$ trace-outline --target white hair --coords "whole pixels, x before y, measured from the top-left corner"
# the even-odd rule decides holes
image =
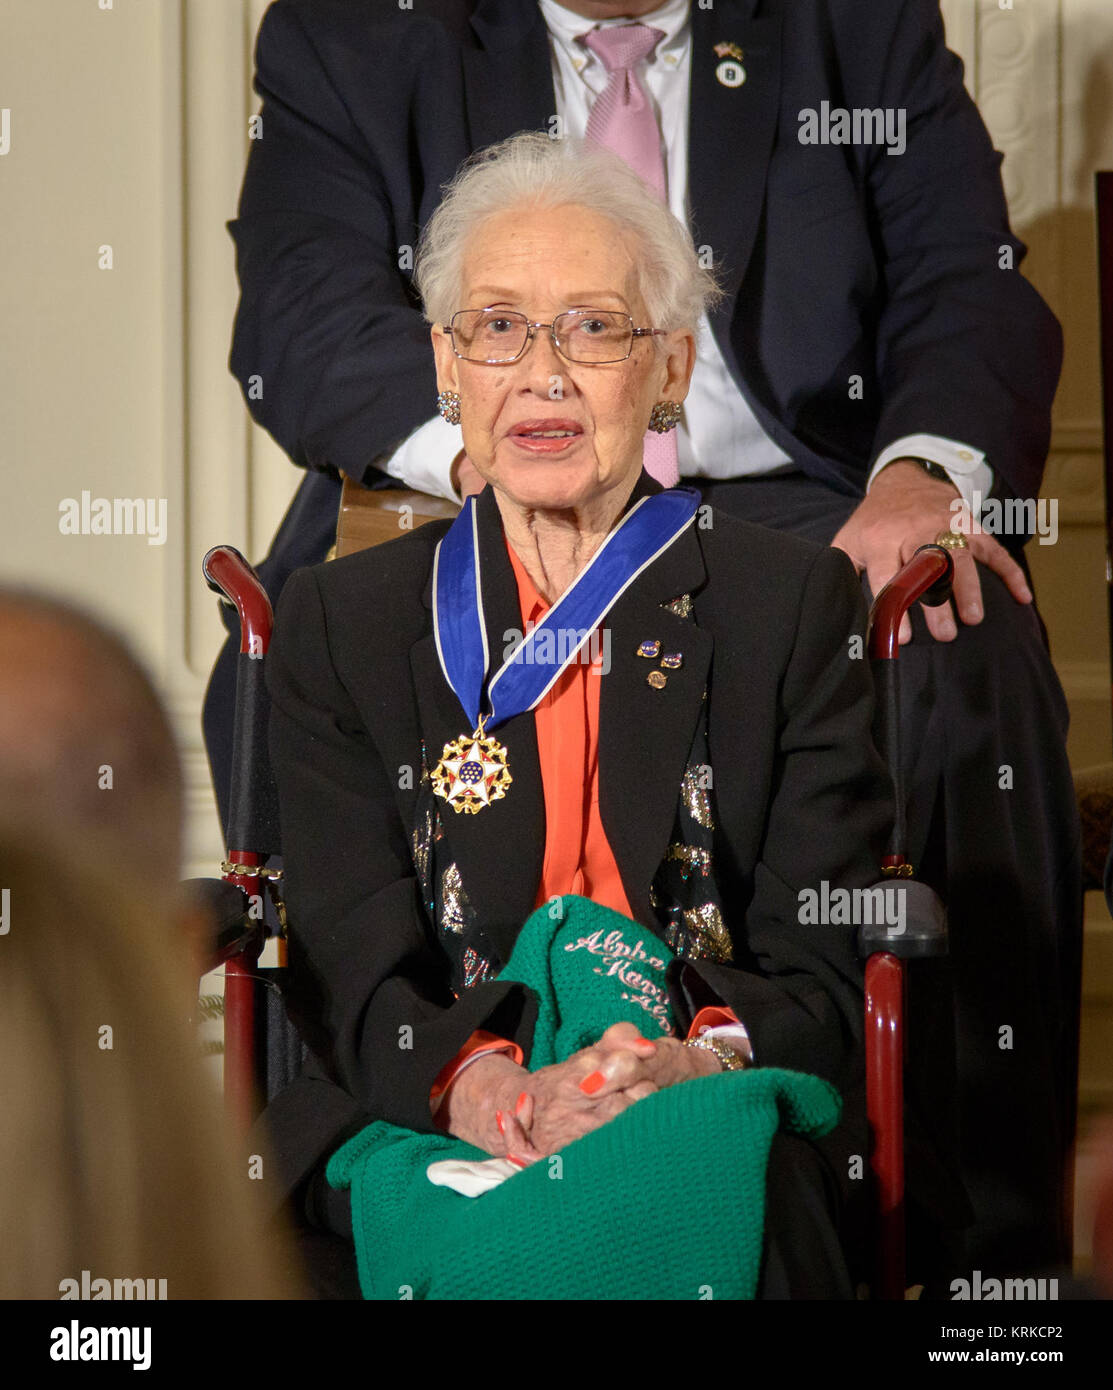
[[[417,252],[415,279],[429,322],[447,323],[455,311],[466,306],[460,303],[464,249],[469,238],[487,218],[517,208],[583,207],[607,219],[635,238],[639,286],[652,326],[667,330],[696,330],[699,317],[721,294],[712,275],[700,265],[690,233],[625,162],[599,147],[568,140],[555,140],[541,132],[524,132],[471,155],[445,189],[443,199],[424,230]]]

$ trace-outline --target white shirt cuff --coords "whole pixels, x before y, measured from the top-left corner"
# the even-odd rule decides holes
[[[394,453],[376,465],[414,490],[453,500],[462,505],[463,498],[453,491],[450,479],[452,462],[464,450],[460,426],[448,425],[439,415],[414,430]]]
[[[907,457],[924,458],[944,468],[965,501],[972,515],[977,519],[981,504],[988,496],[993,486],[994,476],[992,468],[986,463],[984,453],[966,444],[930,434],[917,434],[900,438],[888,446],[878,457],[871,470],[867,483],[867,493],[881,469],[896,460]]]

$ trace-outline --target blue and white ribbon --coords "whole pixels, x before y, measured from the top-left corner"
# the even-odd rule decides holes
[[[639,499],[608,536],[576,579],[501,665],[487,685],[490,658],[484,617],[475,496],[468,496],[456,520],[438,544],[434,561],[434,631],[438,655],[447,683],[457,695],[474,729],[484,713],[487,730],[535,707],[582,648],[624,591],[692,524],[702,498],[694,488],[674,488]],[[560,632],[578,635],[574,647],[558,640]]]

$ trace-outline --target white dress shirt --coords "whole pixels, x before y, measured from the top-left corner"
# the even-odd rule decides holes
[[[766,434],[732,379],[705,317],[701,315],[697,337],[697,360],[676,439],[680,476],[720,479],[788,471],[794,467],[790,457]],[[638,20],[662,31],[663,37],[639,71],[662,133],[670,210],[690,227],[687,137],[691,55],[690,0],[669,0]],[[629,23],[626,17],[593,23],[552,0],[537,0],[549,33],[553,88],[562,134],[582,140],[593,101],[607,86],[608,75],[601,61],[577,40],[591,30]],[[452,463],[463,448],[461,429],[434,417],[414,431],[392,456],[377,465],[414,489],[462,501],[449,482]],[[923,457],[944,467],[972,510],[975,488],[987,497],[994,477],[981,452],[961,442],[922,433],[895,440],[880,452],[868,477],[867,488],[885,464],[904,456]]]

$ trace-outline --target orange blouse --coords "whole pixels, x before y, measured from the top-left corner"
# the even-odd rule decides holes
[[[546,837],[542,872],[534,907],[540,906],[552,897],[575,894],[633,917],[600,816],[598,761],[600,695],[602,675],[598,637],[589,640],[534,709],[539,761],[545,799]],[[518,585],[523,631],[538,623],[551,607],[539,593],[507,539],[506,545]]]

